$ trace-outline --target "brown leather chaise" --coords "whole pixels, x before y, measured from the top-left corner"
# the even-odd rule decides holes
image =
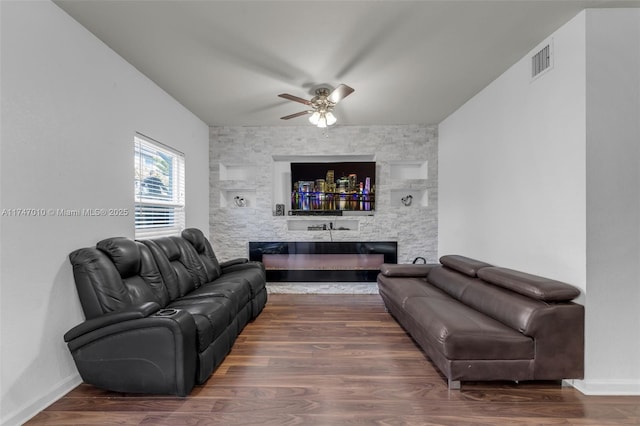
[[[505,268],[496,267],[484,262],[457,255],[441,256],[440,264],[418,265],[383,264],[377,281],[380,294],[388,310],[422,348],[436,366],[448,379],[450,389],[460,388],[461,381],[511,380],[516,381],[578,379],[584,376],[584,307],[571,301],[581,293],[578,289],[565,283]]]

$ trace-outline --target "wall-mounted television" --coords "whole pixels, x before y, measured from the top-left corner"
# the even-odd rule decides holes
[[[291,162],[291,205],[290,212],[295,215],[332,214],[340,215],[344,212],[359,212],[365,214],[375,212],[375,197],[376,165],[375,161],[358,161],[354,162]]]

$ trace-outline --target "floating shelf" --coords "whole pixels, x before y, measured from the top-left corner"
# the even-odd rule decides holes
[[[238,188],[236,189],[229,189],[220,191],[220,208],[255,208],[257,199],[255,189],[244,189]],[[240,197],[244,199],[246,203],[244,207],[237,206],[235,201],[235,197]]]
[[[331,217],[326,217],[322,219],[291,219],[287,220],[287,227],[289,231],[317,231],[328,232],[329,230],[334,231],[359,231],[359,220],[353,220],[335,219]],[[330,228],[330,224],[333,224],[333,229]],[[327,230],[323,229],[326,224]]]
[[[391,190],[391,205],[396,209],[412,208],[421,207],[428,207],[428,191],[425,189],[401,188]],[[402,201],[402,198],[408,196],[409,194],[412,198],[411,205],[405,206]]]

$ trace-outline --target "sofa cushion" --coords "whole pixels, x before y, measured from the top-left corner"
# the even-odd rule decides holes
[[[427,279],[429,283],[437,287],[446,293],[457,299],[460,299],[465,290],[468,286],[476,284],[482,281],[477,278],[473,278],[467,275],[462,274],[446,267],[439,266],[431,270]]]
[[[102,251],[94,247],[78,249],[68,255],[73,268],[74,278],[78,293],[86,319],[91,319],[110,312],[119,311],[131,305],[131,297],[111,259]]]
[[[481,279],[531,298],[547,302],[560,302],[569,301],[579,296],[580,290],[566,283],[506,268],[498,267],[482,268],[477,274]]]
[[[536,316],[542,314],[549,306],[545,303],[513,292],[507,291],[499,287],[481,280],[477,280],[475,284],[468,287],[462,295],[459,300],[471,308],[499,321],[517,331],[530,336],[534,333]]]
[[[223,278],[221,278],[213,282],[203,285],[181,298],[183,300],[205,297],[225,297],[231,300],[234,311],[234,315],[242,309],[251,300],[251,293],[249,283],[245,280],[230,280]]]
[[[440,263],[448,267],[471,277],[476,277],[479,270],[486,267],[492,266],[493,265],[481,261],[458,255],[445,255],[440,258]]]
[[[173,308],[186,311],[190,313],[195,321],[196,327],[198,347],[198,353],[207,349],[211,343],[221,335],[233,321],[234,317],[234,309],[230,300],[224,297],[202,297],[204,298],[180,299],[176,300],[170,303],[166,308]]]
[[[392,277],[426,277],[432,268],[439,265],[433,264],[395,264],[383,263],[380,267],[380,273],[385,276]]]
[[[143,242],[150,250],[157,264],[172,300],[183,296],[191,292],[200,286],[204,279],[202,272],[202,267],[192,247],[186,242],[177,237],[161,237],[153,239],[145,240]]]
[[[252,298],[261,292],[265,288],[266,280],[266,276],[261,263],[251,262],[231,268],[226,268],[220,279],[227,281],[239,281],[246,282],[249,286]]]
[[[428,281],[454,298],[470,307],[523,333],[527,333],[530,321],[537,311],[546,308],[545,303],[524,296],[513,292],[507,292],[498,286],[486,282],[479,278],[472,278],[444,267],[436,268],[429,274]]]
[[[170,300],[169,293],[164,281],[153,256],[149,248],[140,242],[135,242],[138,246],[140,254],[140,267],[139,275],[149,287],[157,299],[160,307],[164,307]]]
[[[399,307],[404,308],[405,303],[409,298],[419,296],[439,298],[449,298],[449,296],[437,288],[428,284],[424,278],[409,277],[403,278],[395,277],[390,277],[383,275],[379,275],[377,280],[379,291]]]
[[[411,297],[405,303],[405,310],[418,325],[419,330],[409,330],[410,334],[421,333],[429,339],[448,360],[489,360],[500,359],[504,360],[533,359],[535,350],[534,340],[491,318],[453,299],[447,299],[424,297]]]
[[[220,264],[209,242],[200,229],[194,228],[188,228],[183,230],[181,234],[184,239],[192,245],[200,259],[206,273],[206,281],[210,282],[219,277],[222,273]]]
[[[127,278],[137,274],[140,268],[140,256],[139,249],[135,241],[124,237],[115,237],[99,241],[96,245],[97,248],[105,253],[111,260],[122,278]]]
[[[167,260],[172,261],[176,261],[180,259],[180,251],[174,240],[169,237],[159,237],[152,240],[162,251]],[[143,243],[147,243],[149,241],[144,239]]]
[[[168,293],[156,264],[148,248],[141,243],[124,237],[116,237],[101,240],[95,246],[109,257],[118,271],[134,305],[150,302],[158,303],[163,308],[169,301]]]

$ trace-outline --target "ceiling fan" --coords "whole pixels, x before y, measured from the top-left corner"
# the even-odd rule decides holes
[[[286,120],[310,114],[309,121],[318,127],[324,128],[333,124],[337,121],[332,111],[336,104],[354,91],[354,89],[344,84],[341,84],[330,92],[328,88],[319,88],[315,91],[316,95],[310,101],[290,94],[279,94],[278,96],[289,100],[305,104],[311,107],[311,109],[303,111],[280,118]]]

